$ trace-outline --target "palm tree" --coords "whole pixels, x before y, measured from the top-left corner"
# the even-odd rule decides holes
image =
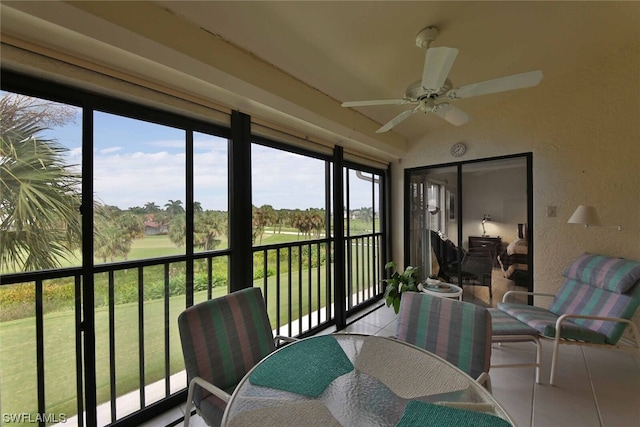
[[[216,238],[225,233],[226,229],[224,221],[224,217],[213,211],[198,212],[194,219],[194,245],[197,247],[201,247],[205,251],[213,250],[222,242]]]
[[[81,222],[79,210],[81,199],[79,175],[72,171],[72,165],[66,164],[64,156],[68,149],[54,140],[46,140],[40,135],[44,129],[33,114],[21,114],[7,108],[16,106],[6,103],[6,94],[0,105],[0,216],[0,263],[7,269],[29,271],[59,267],[61,260],[68,259],[81,242]]]
[[[178,215],[184,213],[185,213],[185,210],[182,206],[183,202],[179,200],[169,200],[164,206],[167,213],[172,216]]]
[[[137,215],[130,211],[119,214],[117,218],[117,224],[128,234],[131,239],[142,239],[144,236],[145,227],[144,226],[144,222],[141,217]]]
[[[151,214],[156,213],[160,211],[160,208],[156,203],[152,202],[148,202],[144,205],[143,209],[145,213],[149,213]]]
[[[94,220],[94,256],[105,262],[109,259],[112,263],[117,257],[121,257],[126,260],[131,249],[133,239],[140,239],[144,237],[144,225],[142,219],[131,212],[122,212],[118,207],[99,205],[94,206],[95,213]]]
[[[168,235],[170,239],[175,245],[179,247],[184,245],[186,240],[186,216],[183,212],[183,214],[179,214],[172,217],[169,223],[169,228]]]
[[[104,263],[108,261],[114,262],[118,256],[126,259],[131,248],[132,237],[130,233],[118,223],[117,216],[117,211],[108,207],[98,205],[95,210],[96,214],[94,218],[94,256],[99,259]]]
[[[259,243],[262,243],[262,239],[264,232],[265,227],[272,224],[275,219],[275,211],[271,205],[264,205],[258,208],[253,207],[253,217],[254,239],[255,243],[255,237],[259,235]]]

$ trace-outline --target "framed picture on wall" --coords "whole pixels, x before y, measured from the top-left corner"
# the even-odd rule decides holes
[[[447,190],[446,192],[447,204],[448,217],[449,221],[455,221],[456,219],[455,197],[455,194]]]

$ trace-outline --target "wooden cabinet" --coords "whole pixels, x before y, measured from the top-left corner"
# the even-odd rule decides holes
[[[487,236],[469,236],[468,241],[468,247],[470,250],[476,248],[488,248],[491,254],[492,259],[495,267],[498,267],[497,260],[497,256],[502,250],[502,242],[500,236],[495,237]]]

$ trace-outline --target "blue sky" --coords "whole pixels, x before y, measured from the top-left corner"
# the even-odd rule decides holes
[[[125,209],[153,202],[162,207],[170,200],[180,200],[185,203],[185,131],[178,129],[96,111],[94,119],[94,193],[101,202]],[[252,172],[247,171],[247,179],[254,175],[252,186],[253,204],[257,206],[269,204],[278,209],[324,208],[324,179],[325,169],[323,161],[269,148],[254,144],[252,148]],[[227,210],[227,140],[204,134],[194,134],[194,167],[195,199],[206,209]],[[46,137],[54,138],[70,149],[70,162],[79,165],[81,161],[81,121],[79,112],[76,121],[63,127],[47,131]],[[353,174],[350,189],[352,193],[350,204],[352,209],[371,205],[371,183],[357,179]]]

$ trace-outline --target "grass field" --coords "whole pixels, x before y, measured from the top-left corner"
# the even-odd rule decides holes
[[[175,255],[185,254],[185,248],[176,246],[166,235],[155,235],[132,241],[131,250],[127,256],[127,260],[136,260]],[[289,232],[285,233],[264,233],[261,244],[265,245],[270,244],[296,241],[300,240],[295,232]],[[60,268],[75,267],[81,266],[81,251],[76,251],[67,257],[69,259],[60,259]],[[219,245],[216,249],[224,249],[228,248],[228,242],[225,236],[223,236]],[[113,262],[124,261],[124,257],[116,257],[114,260],[108,259],[107,262]],[[16,272],[16,271],[0,268],[0,274]],[[101,259],[94,259],[95,264],[102,264],[105,262]],[[196,252],[202,251],[197,248]]]
[[[4,413],[37,413],[36,325],[34,316],[0,322],[0,399]],[[64,413],[70,416],[76,413],[75,311],[71,307],[44,315],[45,400],[47,413]],[[185,295],[169,298],[169,314],[167,320],[164,314],[164,298],[144,302],[144,383],[149,384],[165,378],[164,354],[165,350],[165,320],[168,321],[170,366],[170,375],[184,369],[177,327],[177,316],[185,308]],[[269,314],[274,330],[277,319],[281,325],[288,323],[288,300],[292,301],[292,320],[326,305],[326,268],[321,266],[320,283],[316,282],[318,268],[311,268],[311,284],[312,304],[309,308],[309,270],[303,270],[301,287],[298,274],[293,274],[290,283],[288,272],[280,274],[280,319],[277,318],[276,276],[268,277],[266,294]],[[138,389],[140,384],[138,303],[115,304],[114,329],[116,397]],[[110,401],[109,350],[109,317],[108,306],[95,307],[96,327],[96,358],[98,403]],[[166,236],[150,236],[135,242],[130,258],[148,258],[179,253],[184,248],[176,248]],[[277,243],[298,240],[296,234],[265,234],[262,244]],[[213,288],[213,298],[227,293],[227,286]],[[206,300],[206,290],[194,295],[195,303]],[[24,307],[34,314],[34,303],[31,299]],[[259,278],[252,285],[263,288],[264,280]],[[315,298],[319,287],[321,295],[320,302]],[[298,309],[298,302],[301,298],[302,307]],[[132,270],[131,275],[135,277],[136,273]]]

